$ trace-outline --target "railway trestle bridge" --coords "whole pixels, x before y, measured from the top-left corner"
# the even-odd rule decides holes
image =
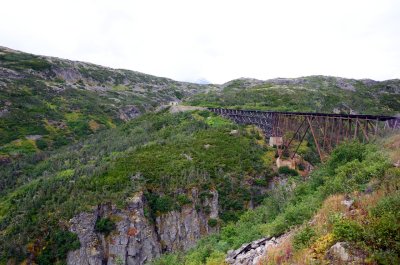
[[[325,154],[330,153],[335,146],[344,141],[356,139],[366,143],[383,131],[400,129],[400,117],[376,115],[346,114],[328,114],[324,113],[290,112],[268,111],[249,110],[214,108],[207,109],[238,124],[249,125],[254,125],[260,128],[263,132],[266,138],[270,138],[270,144],[280,145],[283,150],[288,150],[295,141],[298,147],[294,147],[291,156],[293,158],[301,144],[307,135],[312,138],[321,161],[324,161]]]

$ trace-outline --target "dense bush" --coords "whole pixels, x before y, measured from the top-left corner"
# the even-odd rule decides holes
[[[308,247],[316,235],[315,231],[311,228],[312,227],[307,226],[305,228],[300,231],[294,236],[293,240],[293,244],[294,248],[298,250],[301,249]]]
[[[292,169],[287,166],[283,166],[278,169],[278,173],[281,174],[288,176],[297,176],[298,174],[298,172],[296,170]]]
[[[388,249],[392,249],[400,254],[400,219],[397,212],[396,214],[389,212],[372,221],[368,228],[367,238],[372,244],[378,248],[383,250]]]
[[[334,223],[333,230],[333,234],[336,241],[348,241],[353,242],[360,241],[363,239],[364,235],[364,231],[362,226],[358,223],[354,221],[346,219],[340,219]]]
[[[114,221],[107,217],[105,217],[97,220],[95,226],[95,230],[96,232],[104,234],[106,236],[108,236],[114,229],[115,231],[116,226]]]
[[[364,159],[365,156],[366,146],[358,142],[354,141],[355,142],[349,142],[345,144],[341,144],[340,146],[333,151],[327,164],[327,168],[330,174],[333,174],[338,167],[344,165],[348,162],[350,162],[356,160],[360,162]]]
[[[371,210],[371,214],[376,217],[381,217],[386,214],[393,214],[395,217],[400,218],[400,191],[398,191],[389,196],[385,197],[376,204]]]
[[[50,235],[46,240],[47,244],[45,248],[41,251],[37,259],[38,264],[44,265],[48,265],[57,264],[65,259],[69,251],[77,249],[81,246],[77,235],[68,231],[58,230]]]
[[[208,220],[208,224],[210,227],[214,227],[218,225],[218,220],[213,218],[211,218]]]
[[[177,197],[177,201],[180,207],[181,206],[182,206],[192,203],[192,202],[186,194],[179,194]]]
[[[153,211],[154,211],[160,214],[165,213],[166,213],[175,209],[175,201],[170,196],[164,195],[165,196],[160,196],[156,198],[155,203],[152,205],[151,206]]]

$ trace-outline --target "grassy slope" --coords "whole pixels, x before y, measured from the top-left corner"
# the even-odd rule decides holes
[[[39,56],[18,52],[0,47],[0,156],[8,155],[15,156],[32,153],[42,150],[54,149],[102,129],[111,128],[122,123],[120,115],[133,107],[141,113],[154,109],[158,106],[202,91],[207,87],[212,87],[174,81],[166,78],[157,77],[132,71],[111,69],[91,64]],[[25,140],[27,135],[41,135],[42,139]]]
[[[400,264],[400,195],[399,191],[400,185],[400,169],[387,167],[386,171],[372,174],[362,174],[365,180],[369,180],[367,186],[361,185],[360,188],[365,192],[357,192],[361,189],[354,188],[346,190],[336,188],[338,184],[330,188],[337,191],[325,200],[313,219],[312,223],[305,223],[290,237],[280,246],[272,250],[265,259],[265,264],[275,264],[279,260],[283,264],[310,264],[316,259],[323,263],[327,261],[326,250],[337,242],[348,242],[350,251],[363,258],[365,263],[372,264]],[[400,141],[400,135],[394,135],[384,140],[385,152],[392,158],[399,159],[398,150],[398,145]],[[352,182],[362,184],[359,172],[355,162],[335,169],[337,175],[354,174]],[[351,207],[347,207],[341,203],[345,199],[354,201]],[[364,167],[368,169],[380,164],[374,163]],[[284,257],[283,253],[291,253]]]
[[[137,189],[145,190],[150,202],[150,217],[179,207],[177,197],[182,198],[182,182],[187,189],[197,186],[204,195],[212,188],[219,190],[221,207],[221,223],[236,219],[243,212],[251,197],[255,192],[250,184],[256,180],[265,178],[266,166],[261,158],[266,150],[256,143],[257,133],[240,129],[237,136],[229,134],[232,129],[240,128],[215,116],[206,119],[211,113],[203,112],[171,114],[163,112],[156,114],[147,114],[118,128],[103,131],[79,143],[48,154],[42,153],[12,163],[1,170],[0,217],[0,254],[3,263],[11,256],[22,259],[28,255],[29,243],[35,242],[42,247],[53,242],[62,229],[59,224],[67,220],[77,213],[100,203],[111,201],[122,207],[126,199]],[[57,255],[63,257],[62,253],[50,253],[50,260],[55,261]],[[40,248],[34,253],[40,257],[41,252]],[[139,173],[141,177],[134,179],[131,178]],[[72,240],[70,246],[76,246]]]
[[[365,145],[358,143],[348,143],[342,145],[335,150],[327,163],[313,172],[309,180],[305,181],[297,178],[289,177],[289,186],[296,187],[292,190],[283,187],[270,191],[269,195],[259,207],[242,215],[239,221],[225,226],[219,234],[206,237],[194,248],[187,253],[170,254],[155,262],[159,265],[176,264],[224,264],[226,250],[237,248],[242,244],[269,235],[278,236],[296,227],[301,227],[290,240],[271,252],[264,262],[270,264],[309,264],[316,261],[323,262],[327,249],[338,241],[348,241],[359,249],[372,264],[397,264],[400,259],[400,253],[398,245],[400,238],[400,217],[398,213],[399,203],[399,196],[398,192],[400,172],[398,168],[392,168],[386,154],[397,152],[395,144],[381,152],[375,145]],[[356,201],[357,215],[347,212],[341,215],[338,199],[343,198],[343,193]],[[311,226],[307,223],[315,214],[316,221]],[[336,207],[332,206],[332,200],[336,200]]]

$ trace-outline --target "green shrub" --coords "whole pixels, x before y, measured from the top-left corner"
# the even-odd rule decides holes
[[[398,218],[400,218],[400,191],[398,191],[393,194],[380,200],[371,210],[371,214],[376,217],[380,217],[384,215],[389,213],[394,215]]]
[[[156,260],[151,263],[153,265],[171,265],[184,264],[182,260],[181,260],[179,255],[178,254],[174,254],[170,253],[172,254],[167,254],[162,256],[161,258]]]
[[[46,141],[46,140],[42,138],[43,139],[40,139],[36,140],[36,145],[40,150],[44,150],[47,149],[48,145],[48,141]]]
[[[277,236],[282,234],[286,232],[293,226],[302,224],[304,221],[308,220],[313,216],[315,212],[319,207],[321,203],[320,199],[316,193],[315,195],[311,195],[304,198],[296,203],[291,203],[287,204],[282,213],[272,222],[267,226],[267,232],[272,235]]]
[[[101,218],[97,220],[95,226],[95,230],[96,232],[104,234],[106,236],[108,236],[116,227],[115,222],[110,219],[111,218],[106,217],[105,218]]]
[[[336,168],[345,164],[350,161],[357,160],[360,162],[364,159],[365,156],[366,146],[361,143],[355,141],[351,142],[343,143],[336,148],[335,149],[330,156],[330,158],[327,164],[327,168],[332,175],[334,173]]]
[[[219,116],[211,116],[213,117],[208,117],[206,120],[206,122],[209,126],[214,127],[223,127],[227,125],[231,125],[232,123],[232,122],[226,119]]]
[[[313,240],[316,235],[315,231],[311,228],[312,227],[307,226],[306,227],[296,234],[293,239],[293,245],[296,250],[302,249],[304,248],[309,247]]]
[[[367,231],[366,236],[370,243],[372,243],[374,246],[383,250],[392,249],[398,253],[400,253],[400,219],[397,213],[387,212],[380,217],[376,219],[367,227]]]
[[[152,210],[160,214],[169,212],[175,209],[176,207],[176,205],[173,198],[167,195],[162,195],[164,196],[159,196],[155,201],[155,202],[152,206]]]
[[[208,224],[210,227],[214,227],[218,225],[218,220],[213,218],[211,218],[208,220]]]
[[[353,242],[362,241],[364,237],[364,231],[362,226],[356,222],[351,220],[346,219],[342,219],[335,222],[333,228],[333,234],[336,241],[349,241]]]
[[[39,255],[37,259],[38,264],[44,265],[48,265],[55,264],[65,259],[69,251],[74,250],[80,248],[80,243],[77,235],[68,231],[59,230],[50,235],[47,239],[47,245]]]
[[[398,251],[390,250],[391,249],[387,250],[377,250],[373,253],[372,257],[378,264],[387,265],[391,265],[400,264],[400,255]]]
[[[278,173],[281,174],[288,176],[297,176],[298,174],[298,172],[296,170],[292,169],[287,166],[283,166],[278,169]]]
[[[179,194],[177,197],[178,204],[181,206],[182,206],[192,203],[192,202],[186,194]]]
[[[268,186],[268,183],[266,179],[264,178],[258,178],[254,180],[254,184],[260,186]]]

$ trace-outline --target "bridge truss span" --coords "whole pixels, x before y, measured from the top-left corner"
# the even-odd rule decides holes
[[[282,137],[283,145],[283,149],[289,149],[296,138],[299,143],[292,156],[294,156],[300,145],[307,135],[312,138],[321,160],[324,160],[324,154],[330,153],[335,146],[344,141],[348,140],[357,139],[364,142],[368,142],[372,138],[382,131],[400,129],[400,117],[376,115],[311,113],[303,112],[282,112],[268,111],[246,110],[215,108],[209,108],[210,111],[229,119],[239,124],[250,125],[254,125],[262,129],[266,137]]]

